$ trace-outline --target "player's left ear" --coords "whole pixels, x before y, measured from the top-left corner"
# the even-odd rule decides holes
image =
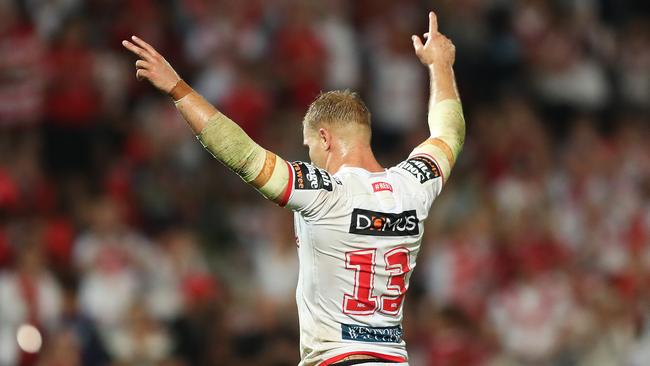
[[[330,149],[331,145],[331,139],[332,137],[330,133],[327,129],[323,128],[319,128],[318,132],[319,136],[319,143],[323,149],[327,151]]]

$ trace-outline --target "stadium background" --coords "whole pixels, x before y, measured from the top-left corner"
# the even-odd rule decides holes
[[[588,0],[321,1],[151,0],[0,0],[0,365],[295,365],[298,360],[298,329],[294,295],[297,266],[291,214],[267,202],[204,152],[167,99],[134,78],[134,60],[119,42],[134,33],[156,46],[188,81],[266,147],[289,159],[308,159],[302,144],[300,120],[308,104],[321,89],[348,88],[360,91],[373,113],[374,144],[382,164],[395,165],[426,135],[427,74],[414,55],[409,35],[426,30],[426,10],[437,10],[442,30],[457,46],[456,72],[468,122],[467,144],[448,185],[434,206],[405,307],[405,327],[412,365],[650,365],[650,7],[646,1]],[[16,328],[23,323],[36,324],[45,338],[39,355],[22,354],[16,344]]]

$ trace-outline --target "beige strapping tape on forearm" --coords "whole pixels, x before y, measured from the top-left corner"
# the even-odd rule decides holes
[[[429,117],[428,121],[431,133],[431,137],[440,139],[446,143],[451,150],[453,157],[452,165],[460,152],[464,143],[465,135],[465,123],[462,108],[460,101],[451,99],[447,99],[436,104],[432,113]]]
[[[415,149],[413,154],[422,153],[432,156],[438,163],[442,172],[443,178],[447,180],[464,143],[465,133],[465,125],[461,103],[456,100],[449,99],[437,103],[429,116],[429,125],[431,133],[431,137]]]
[[[247,182],[254,186],[267,198],[274,200],[282,194],[288,181],[288,171],[284,160],[265,150],[251,139],[237,124],[221,113],[217,113],[209,119],[208,124],[197,137],[204,147],[216,158]]]

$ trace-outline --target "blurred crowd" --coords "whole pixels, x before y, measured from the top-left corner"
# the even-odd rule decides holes
[[[297,262],[291,214],[266,201],[203,151],[168,99],[134,78],[134,60],[119,43],[135,33],[156,47],[191,85],[238,123],[263,146],[290,160],[307,160],[299,124],[308,104],[322,89],[349,88],[360,92],[373,114],[373,146],[385,167],[398,163],[427,136],[426,113],[428,75],[413,54],[410,35],[425,32],[428,9],[437,11],[442,31],[457,44],[456,71],[468,125],[467,142],[450,182],[434,204],[405,307],[406,338],[413,366],[516,365],[642,366],[650,364],[650,13],[647,0],[593,0],[303,1],[293,0],[0,0],[0,365],[261,365],[296,365],[299,359],[295,290]],[[24,353],[16,343],[16,331],[21,324],[36,325],[44,339],[39,354]]]

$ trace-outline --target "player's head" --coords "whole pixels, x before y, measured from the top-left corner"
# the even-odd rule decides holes
[[[322,93],[311,103],[303,121],[303,133],[304,143],[309,149],[309,155],[312,163],[319,167],[324,168],[329,154],[336,153],[344,153],[348,150],[369,147],[371,138],[370,113],[365,104],[357,94],[348,90],[332,91]]]

